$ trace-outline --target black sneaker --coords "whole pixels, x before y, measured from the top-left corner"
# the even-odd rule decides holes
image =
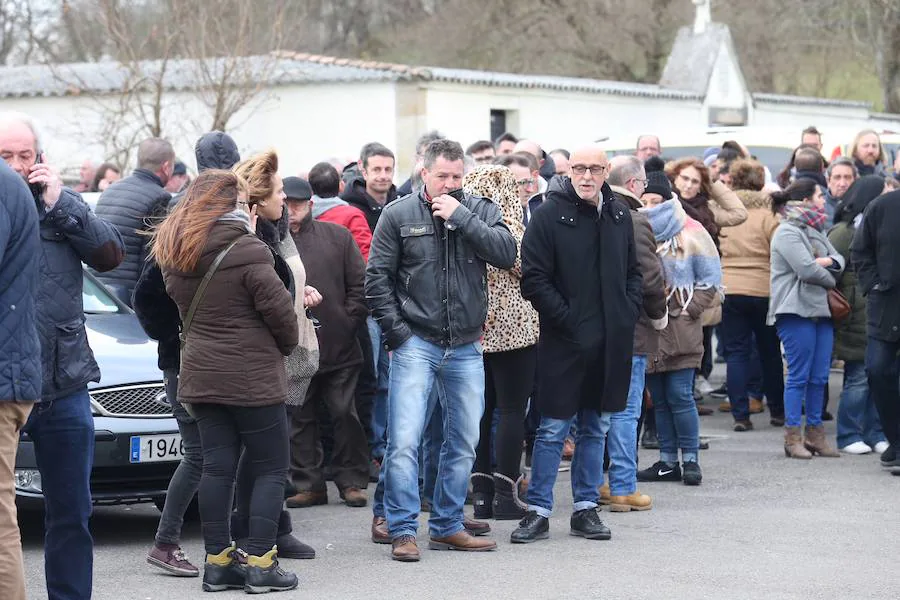
[[[602,521],[598,513],[598,508],[592,508],[574,512],[570,519],[570,535],[572,535],[594,540],[607,540],[611,539],[611,532]]]
[[[292,590],[298,586],[298,577],[293,573],[287,572],[280,568],[276,555],[276,549],[273,550],[260,557],[254,556],[249,557],[246,569],[246,578],[244,586],[245,592],[253,594]]]
[[[719,388],[714,389],[709,395],[715,398],[728,398],[728,393],[727,389],[726,384],[722,384]]]
[[[203,591],[208,592],[212,592],[223,591],[229,589],[243,589],[245,585],[247,573],[245,564],[246,556],[241,550],[233,550],[231,553],[232,559],[231,563],[225,566],[213,564],[209,562],[204,563],[202,587]]]
[[[512,533],[510,539],[511,543],[530,543],[542,539],[547,539],[549,536],[549,519],[540,516],[534,511],[528,511],[525,516],[519,523],[517,528]]]
[[[691,486],[697,486],[701,484],[702,478],[702,473],[698,463],[696,462],[687,462],[682,464],[683,472],[683,484]]]
[[[659,449],[660,445],[658,440],[656,431],[655,429],[645,428],[641,438],[641,446],[645,449]]]
[[[662,461],[659,461],[647,469],[637,472],[637,480],[643,482],[657,482],[661,481],[672,482],[678,482],[682,480],[682,473],[678,463],[672,465]]]
[[[898,457],[895,447],[892,445],[881,454],[880,460],[882,467],[887,468],[900,467],[900,457]]]

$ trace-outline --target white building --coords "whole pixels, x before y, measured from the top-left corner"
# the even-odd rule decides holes
[[[754,125],[791,128],[799,132],[808,125],[854,129],[867,127],[900,129],[900,116],[874,114],[868,103],[751,93],[747,88],[727,26],[711,23],[701,1],[696,24],[679,32],[660,84],[641,84],[555,76],[527,75],[379,63],[300,54],[280,55],[271,72],[272,57],[246,57],[244,68],[268,65],[259,96],[230,120],[228,128],[244,154],[272,147],[280,153],[283,174],[302,172],[327,157],[354,158],[363,144],[379,140],[398,154],[398,180],[410,170],[416,137],[433,128],[466,145],[478,139],[492,139],[506,130],[539,141],[547,149],[573,146],[605,138],[688,129],[699,130],[718,125]],[[105,63],[0,68],[0,110],[19,110],[36,117],[45,129],[47,159],[72,173],[85,158],[101,159],[112,154],[111,128],[135,142],[149,135],[113,122],[110,116],[123,97],[122,89],[133,81],[123,64]],[[192,166],[194,141],[212,123],[211,114],[198,89],[197,62],[169,61],[162,83],[163,135],[172,140],[179,156]],[[161,65],[149,60],[139,66],[152,82]]]

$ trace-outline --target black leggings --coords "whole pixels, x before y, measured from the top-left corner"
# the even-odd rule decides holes
[[[231,544],[230,520],[236,473],[243,445],[248,468],[252,472],[253,484],[249,505],[249,536],[244,550],[252,555],[260,556],[271,550],[275,543],[288,469],[288,444],[287,421],[283,404],[252,408],[210,404],[195,404],[191,406],[200,432],[203,458],[203,468],[199,489],[199,505],[205,549],[208,554],[218,554]]]
[[[515,481],[520,475],[520,467],[524,435],[525,408],[532,391],[536,366],[536,345],[525,348],[502,352],[484,353],[485,379],[485,407],[480,426],[481,433],[476,453],[475,471],[488,474],[492,473],[492,426],[496,409],[499,419],[493,445],[496,456],[497,471]],[[481,477],[473,480],[473,486],[481,484]]]

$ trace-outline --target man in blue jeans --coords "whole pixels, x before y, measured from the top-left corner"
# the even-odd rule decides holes
[[[609,487],[601,487],[601,503],[610,505],[610,509],[615,512],[642,511],[652,509],[652,500],[649,495],[637,492],[637,430],[643,399],[647,356],[655,353],[658,349],[659,331],[665,328],[668,322],[665,284],[662,272],[662,265],[656,253],[656,242],[647,217],[637,210],[643,206],[639,199],[645,192],[654,192],[656,182],[648,182],[643,163],[635,156],[618,156],[611,160],[608,182],[615,197],[630,208],[637,256],[642,277],[642,310],[634,333],[634,354],[631,364],[631,376],[626,407],[624,411],[612,413],[608,437],[609,471]]]
[[[538,399],[541,419],[532,459],[532,479],[527,493],[528,511],[511,536],[512,543],[527,543],[548,537],[554,486],[566,436],[575,417],[578,421],[571,475],[574,511],[570,521],[570,534],[592,539],[610,539],[611,533],[598,516],[599,488],[602,483],[605,438],[610,426],[611,414],[626,409],[629,390],[634,331],[642,303],[642,278],[638,263],[630,207],[616,199],[606,182],[609,166],[605,152],[593,145],[574,152],[570,160],[570,177],[556,177],[550,182],[544,205],[533,214],[522,243],[522,295],[534,305],[540,316],[538,363],[542,369]]]
[[[94,426],[86,383],[100,381],[100,372],[86,338],[82,298],[82,262],[100,272],[110,271],[121,263],[124,256],[123,241],[116,228],[96,217],[77,192],[64,187],[55,169],[46,162],[34,124],[28,116],[20,114],[2,114],[0,118],[0,157],[30,185],[38,217],[41,245],[39,263],[40,280],[36,304],[38,333],[41,346],[43,377],[41,399],[34,407],[23,431],[32,441],[42,483],[45,502],[45,575],[49,600],[87,599],[91,597],[93,545],[88,523],[92,508],[90,481],[94,447]]]
[[[488,199],[462,195],[460,189],[464,172],[463,151],[459,143],[443,139],[430,142],[424,154],[423,189],[385,206],[375,230],[367,269],[366,294],[369,306],[393,352],[389,383],[387,447],[384,464],[384,505],[394,560],[412,562],[420,560],[416,537],[420,509],[418,451],[426,421],[429,394],[436,385],[443,400],[444,435],[429,524],[431,549],[478,551],[495,549],[493,540],[471,536],[463,526],[463,511],[469,476],[474,460],[484,402],[484,375],[480,337],[487,311],[486,264],[511,269],[516,259],[516,243],[503,221],[499,207]]]

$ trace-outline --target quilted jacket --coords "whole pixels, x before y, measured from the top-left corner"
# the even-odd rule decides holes
[[[41,352],[36,326],[36,310],[35,299],[39,280],[38,261],[40,243],[37,214],[31,194],[21,177],[12,171],[4,162],[0,160],[0,401],[31,402],[39,400],[41,396]]]

